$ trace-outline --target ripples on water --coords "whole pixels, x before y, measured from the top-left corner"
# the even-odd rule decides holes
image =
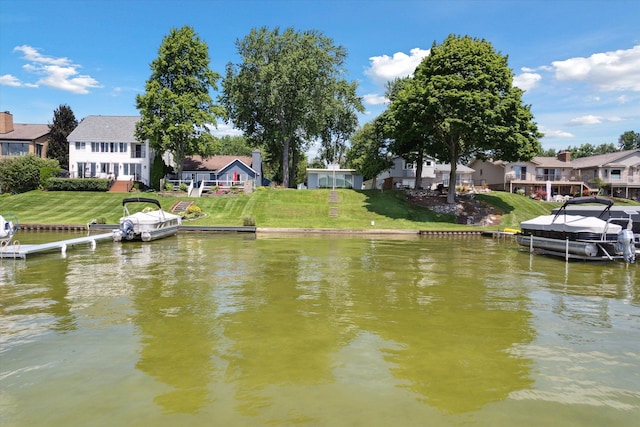
[[[64,259],[59,253],[32,256],[25,261],[0,261],[0,380],[2,421],[8,425],[285,425],[298,424],[321,425],[628,425],[640,415],[640,288],[636,265],[570,263],[525,253],[510,241],[472,237],[384,238],[317,236],[246,236],[183,234],[148,244],[99,244],[94,253],[86,247],[71,248]]]

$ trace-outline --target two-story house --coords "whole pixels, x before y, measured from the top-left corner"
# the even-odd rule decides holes
[[[112,178],[116,180],[129,182],[136,181],[149,185],[152,154],[148,141],[140,142],[135,137],[135,125],[141,118],[137,116],[105,116],[93,115],[85,118],[78,125],[67,137],[69,144],[69,165],[71,178]]]
[[[518,190],[524,190],[526,194],[533,194],[541,190],[546,191],[549,187],[552,194],[560,194],[565,195],[582,194],[585,190],[589,191],[588,185],[577,177],[573,169],[568,151],[562,151],[555,157],[545,157],[537,156],[528,161],[507,162],[503,161],[483,160],[476,159],[470,165],[474,170],[473,176],[474,184],[488,187],[495,190],[514,192]]]
[[[383,172],[376,177],[376,188],[388,189],[397,188],[414,188],[416,183],[417,165],[413,162],[409,162],[400,157],[393,158],[393,165],[390,169]],[[440,184],[447,188],[449,187],[451,164],[446,164],[438,163],[434,157],[426,157],[423,161],[420,183],[420,188],[432,188]],[[466,166],[459,164],[456,167],[456,181],[455,186],[471,186],[473,182],[472,177],[473,170]],[[371,189],[373,183],[370,181],[364,185]]]
[[[42,158],[46,157],[46,154],[49,141],[50,129],[48,124],[21,124],[13,122],[13,116],[9,111],[0,112],[0,158],[14,156],[26,155],[30,153]]]
[[[575,159],[571,162],[577,177],[593,186],[594,186],[596,177],[604,185],[603,189],[606,195],[628,198],[629,199],[640,200],[640,149],[635,149]]]
[[[568,151],[562,151],[555,157],[534,157],[530,161],[511,162],[475,159],[470,165],[474,170],[473,177],[475,185],[483,185],[495,190],[514,192],[521,189],[527,194],[534,194],[538,191],[551,191],[551,195],[572,195],[595,194],[601,191],[606,195],[614,195],[634,199],[640,197],[640,150],[628,150],[572,160]],[[603,189],[598,186],[604,184]]]

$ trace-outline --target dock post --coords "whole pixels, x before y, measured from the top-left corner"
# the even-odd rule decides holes
[[[66,257],[66,252],[67,246],[66,244],[62,244],[60,248],[61,248],[61,253],[63,257]]]

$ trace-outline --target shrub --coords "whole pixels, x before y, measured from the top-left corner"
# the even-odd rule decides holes
[[[523,196],[525,195],[525,190],[521,188],[520,188],[516,190],[516,194]]]
[[[58,161],[53,159],[44,159],[31,154],[7,158],[0,160],[0,189],[2,192],[19,193],[25,192],[41,188],[49,178],[60,170]]]
[[[174,187],[172,183],[168,182],[167,181],[164,185],[164,190],[167,191],[173,191],[174,189]]]
[[[546,200],[547,194],[548,193],[544,190],[538,189],[535,194],[535,199],[540,200]]]
[[[256,223],[255,218],[254,216],[246,215],[244,216],[243,217],[243,225],[246,226],[255,226]]]
[[[186,183],[182,182],[183,183],[180,183],[179,187],[180,191],[186,192],[187,190],[188,192],[188,185]]]
[[[48,178],[46,190],[51,191],[86,191],[105,192],[109,190],[110,181],[108,179],[98,178]]]
[[[187,215],[194,214],[198,215],[202,213],[202,212],[201,208],[195,205],[191,205],[186,209],[186,213]]]

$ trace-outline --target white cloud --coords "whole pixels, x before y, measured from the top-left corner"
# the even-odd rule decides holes
[[[576,137],[572,133],[561,130],[547,128],[543,126],[540,126],[539,129],[544,135],[545,138],[554,139],[561,139],[572,138]]]
[[[573,80],[586,82],[604,91],[622,91],[627,90],[640,91],[640,44],[630,49],[593,54],[589,57],[578,57],[560,61],[554,61],[552,64],[555,69],[555,77],[561,81]]]
[[[427,54],[431,51],[418,48],[410,49],[410,54],[408,55],[403,52],[396,52],[391,56],[385,55],[370,57],[370,67],[365,72],[376,84],[383,86],[388,82],[400,77],[404,77],[412,75],[416,68]]]
[[[525,91],[527,91],[534,88],[537,84],[542,78],[541,74],[529,72],[525,72],[521,74],[514,77],[513,81],[513,85]]]
[[[45,56],[40,54],[37,49],[26,45],[14,47],[14,51],[19,51],[23,53],[23,59],[32,62],[45,64],[58,65],[62,66],[71,64],[71,61],[67,58],[57,58]]]
[[[243,132],[232,125],[234,124],[228,124],[223,122],[216,125],[218,126],[208,126],[210,130],[213,135],[218,137],[227,136],[242,136]]]
[[[577,117],[573,119],[570,120],[569,124],[573,126],[590,125],[603,123],[604,117],[600,116],[590,115],[584,115],[586,116]]]
[[[23,53],[23,59],[30,61],[22,67],[24,70],[30,73],[44,76],[35,83],[24,84],[24,86],[35,87],[42,85],[78,94],[88,94],[90,88],[98,88],[102,87],[97,80],[88,75],[79,75],[77,70],[80,66],[71,62],[68,58],[58,58],[42,55],[37,49],[26,45],[14,47],[14,51],[18,51]]]
[[[389,103],[389,99],[384,96],[376,94],[367,94],[363,96],[363,100],[365,104],[372,105],[384,105]]]
[[[4,75],[0,76],[0,85],[18,87],[22,86],[22,84],[20,80],[16,77],[9,74]]]
[[[619,116],[606,116],[586,115],[571,119],[568,124],[571,126],[577,126],[601,124],[605,122],[619,122],[625,120],[625,119]]]

